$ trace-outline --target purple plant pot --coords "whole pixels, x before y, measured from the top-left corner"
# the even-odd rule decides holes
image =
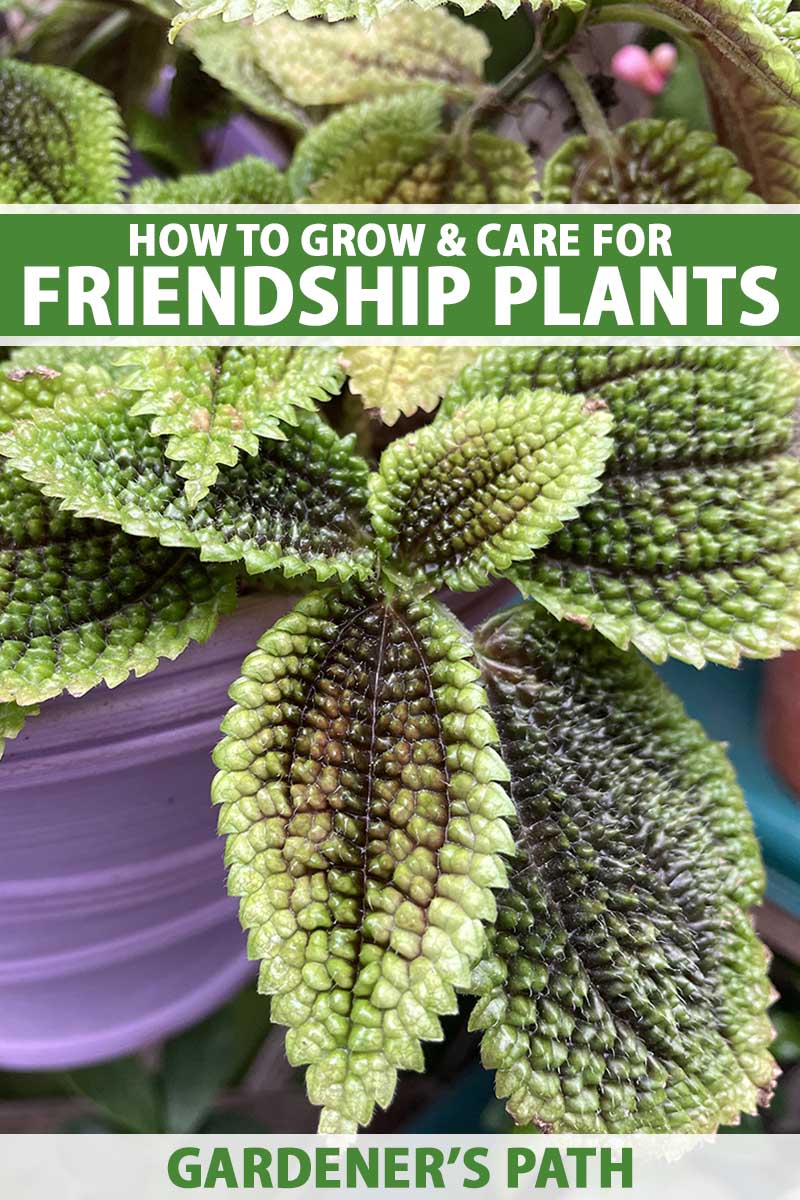
[[[233,901],[226,896],[222,851],[208,794],[213,771],[210,757],[228,701],[226,691],[258,637],[291,603],[285,597],[249,596],[205,646],[193,646],[174,662],[163,662],[154,673],[111,690],[103,686],[79,699],[64,697],[51,702],[8,747],[0,771],[0,803],[5,817],[0,864],[0,1068],[12,1069],[66,1068],[123,1054],[195,1022],[226,1000],[251,973]]]
[[[278,125],[273,126],[242,113],[231,118],[226,124],[208,132],[204,138],[208,159],[206,170],[214,171],[230,165],[249,155],[262,158],[283,169],[290,158],[290,143]],[[159,85],[151,93],[147,103],[148,110],[158,117],[164,116],[168,108],[170,87],[174,76],[174,67],[165,67]],[[158,174],[144,155],[130,148],[126,187]]]
[[[111,690],[101,687],[79,699],[66,697],[50,702],[7,749],[0,771],[0,802],[4,816],[0,878],[0,1068],[23,1070],[70,1068],[128,1053],[190,1025],[218,1007],[252,975],[234,901],[226,896],[222,844],[215,834],[215,815],[208,798],[214,768],[210,758],[228,702],[227,689],[259,637],[292,603],[287,597],[249,596],[205,646],[192,646],[175,663],[163,662],[154,673]],[[473,626],[512,594],[504,586],[491,592],[448,599],[464,623]]]

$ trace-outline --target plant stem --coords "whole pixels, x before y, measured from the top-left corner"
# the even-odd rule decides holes
[[[544,69],[547,61],[541,45],[536,42],[529,52],[496,87],[487,88],[479,95],[472,106],[463,113],[456,123],[456,133],[462,133],[467,137],[475,124],[504,109],[538,77]]]
[[[613,133],[587,79],[570,59],[564,59],[555,66],[556,73],[571,99],[587,136],[600,147],[605,154],[615,188],[619,191],[619,182]]]
[[[564,59],[556,65],[555,71],[573,103],[586,134],[591,138],[610,148],[612,142],[612,135],[603,112],[586,78],[570,59]]]
[[[604,4],[592,9],[587,18],[587,24],[594,25],[617,23],[635,23],[659,30],[670,35],[686,39],[691,31],[688,26],[683,25],[677,17],[673,18],[664,12],[651,8],[645,3],[627,3],[623,0],[618,3]]]
[[[518,98],[543,74],[553,69],[554,65],[567,50],[584,21],[587,10],[578,15],[560,10],[535,27],[534,42],[528,53],[496,87],[486,89],[476,100],[472,107],[465,111],[456,123],[456,131],[467,138],[475,124],[505,110]]]

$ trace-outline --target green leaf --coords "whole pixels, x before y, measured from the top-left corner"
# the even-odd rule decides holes
[[[352,105],[328,118],[303,139],[286,174],[294,195],[318,203],[380,203],[429,204],[528,203],[535,189],[534,165],[523,145],[484,131],[473,133],[465,142],[454,135],[446,135],[441,128],[441,96],[429,87]]]
[[[401,415],[411,416],[418,411],[430,412],[437,407],[441,397],[463,368],[475,359],[480,352],[476,348],[456,346],[410,346],[392,347],[365,346],[345,348],[342,352],[342,366],[349,376],[350,392],[360,395],[365,408],[378,414],[386,424],[393,425]]]
[[[8,432],[16,421],[29,418],[42,407],[51,408],[61,392],[60,376],[67,364],[90,366],[99,364],[112,375],[119,374],[114,364],[119,355],[119,350],[64,346],[33,346],[13,350],[10,363],[0,366],[0,432]]]
[[[454,411],[450,417],[392,442],[381,456],[379,472],[371,477],[370,509],[379,552],[396,571],[430,590],[446,585],[457,590],[474,590],[533,556],[600,486],[598,480],[612,445],[608,433],[611,422],[605,405],[552,391],[521,390],[502,399],[479,400]]]
[[[202,561],[227,562],[242,560],[252,574],[276,568],[291,576],[313,571],[319,579],[369,574],[374,557],[365,544],[367,464],[354,453],[354,438],[340,439],[316,413],[300,411],[285,440],[263,441],[259,456],[247,456],[221,474],[212,491],[192,510],[174,464],[164,455],[164,443],[150,432],[148,417],[132,415],[136,397],[102,366],[69,365],[63,369],[54,406],[34,413],[32,420],[19,422],[0,441],[0,450],[29,478],[76,515],[114,522],[131,534],[158,539],[165,545],[199,549]],[[36,386],[33,375],[24,382]]]
[[[795,56],[800,56],[800,14],[796,11],[789,11],[789,0],[750,0],[750,5],[754,14],[761,23],[768,26],[781,42],[789,48]]]
[[[168,1041],[164,1046],[161,1077],[165,1128],[167,1132],[190,1132],[198,1128],[212,1110],[220,1089],[236,1080],[240,1072],[263,1041],[270,1027],[269,1006],[259,1000],[249,985],[235,1000],[190,1029]]]
[[[132,149],[141,156],[158,172],[182,175],[196,172],[200,167],[203,153],[202,130],[200,126],[174,120],[170,114],[157,113],[137,105],[127,115],[127,125]]]
[[[644,119],[631,122],[613,133],[611,154],[600,140],[581,136],[569,139],[558,149],[545,168],[541,196],[545,203],[642,204],[679,203],[757,203],[759,198],[747,190],[751,181],[749,175],[739,167],[733,154],[719,145],[710,133],[688,129],[683,121]]]
[[[0,702],[0,759],[2,759],[6,740],[13,740],[19,735],[23,728],[26,720],[30,717],[38,715],[39,710],[37,706],[22,707],[13,702]]]
[[[272,996],[272,1020],[288,1026],[287,1053],[292,1065],[306,1064],[309,1099],[323,1107],[320,1130],[345,1133],[369,1122],[376,1104],[386,1108],[393,1095],[398,1068],[423,1069],[421,1041],[442,1038],[438,1015],[457,1010],[454,988],[468,986],[471,968],[486,947],[482,922],[494,919],[492,888],[503,886],[505,872],[499,856],[514,850],[504,819],[511,805],[500,784],[507,774],[493,747],[495,734],[468,642],[457,622],[434,601],[389,600],[348,587],[311,593],[264,635],[230,692],[235,705],[223,722],[225,737],[213,755],[219,770],[212,797],[221,806],[219,828],[228,837],[229,891],[239,897],[250,957],[261,960],[260,990]]]
[[[184,39],[198,57],[204,71],[232,93],[237,99],[255,114],[281,124],[296,133],[303,133],[312,126],[311,116],[300,106],[291,101],[273,80],[271,69],[271,48],[260,27],[225,25],[218,19],[196,25],[187,30]]]
[[[154,21],[151,15],[104,0],[60,0],[36,26],[26,47],[26,56],[30,61],[68,67],[110,91],[125,114],[133,105],[145,103],[150,92],[156,87],[169,50],[164,22]]]
[[[133,673],[139,676],[154,670],[160,658],[176,658],[192,640],[204,642],[214,630],[220,613],[233,609],[236,589],[230,569],[204,565],[190,552],[166,549],[155,541],[136,539],[108,525],[74,519],[4,463],[0,469],[0,644],[0,699],[28,707],[65,691],[80,696],[103,680],[113,688]]]
[[[251,17],[257,24],[285,12],[297,20],[320,16],[331,22],[357,18],[365,27],[400,6],[405,4],[405,0],[178,0],[184,11],[173,20],[171,35],[173,39],[190,22],[220,15],[226,21],[235,21]],[[529,0],[528,7],[535,10],[545,6],[555,9],[563,6],[574,11],[585,8],[585,0]],[[506,17],[520,8],[521,0],[491,0],[492,4]],[[467,16],[483,6],[485,0],[455,0]],[[447,0],[414,0],[423,9],[435,8]]]
[[[423,158],[435,141],[441,120],[441,97],[432,89],[417,90],[348,106],[308,132],[297,148],[287,172],[287,177],[293,195],[298,198],[308,194],[313,185],[332,177],[345,165],[354,163],[360,154],[373,165],[380,162],[386,147],[399,145],[402,163],[411,166]]]
[[[613,415],[615,448],[598,493],[531,563],[508,573],[520,589],[560,617],[593,626],[622,649],[632,645],[659,663],[669,655],[700,666],[707,660],[734,666],[742,656],[769,657],[800,643],[800,464],[788,453],[800,376],[790,356],[774,350],[695,347],[679,349],[589,349],[489,351],[452,388],[439,411],[445,414],[474,397],[505,396],[525,387],[548,387],[588,394],[607,404]]]
[[[174,180],[144,179],[131,190],[128,202],[138,204],[288,204],[291,200],[284,174],[273,164],[253,156],[247,156],[231,165],[209,174],[188,174]]]
[[[259,28],[270,45],[268,68],[277,86],[293,101],[302,105],[333,105],[369,99],[388,93],[396,93],[428,83],[455,97],[469,96],[482,86],[483,67],[490,50],[488,38],[442,8],[423,12],[413,4],[405,4],[379,20],[368,31],[356,22],[303,24],[285,16],[272,19]]]
[[[765,1012],[772,999],[765,953],[746,911],[762,897],[763,873],[749,813],[721,745],[711,742],[649,667],[636,656],[623,654],[589,631],[560,625],[535,605],[526,604],[497,615],[477,632],[476,641],[518,812],[520,857],[512,869],[510,889],[499,897],[492,953],[476,969],[474,985],[483,994],[472,1014],[470,1027],[483,1030],[483,1064],[497,1070],[496,1088],[516,1121],[568,1133],[703,1132],[768,1102],[777,1071],[768,1050],[773,1032]]]
[[[144,392],[131,410],[131,416],[152,415],[151,433],[168,436],[165,454],[181,463],[177,473],[186,480],[185,491],[189,507],[194,508],[216,482],[220,465],[234,466],[239,459],[239,451],[256,456],[260,438],[286,440],[288,427],[296,426],[299,411],[315,412],[315,400],[326,400],[341,388],[344,376],[337,364],[336,352],[322,348],[270,348],[154,347],[128,351],[119,362],[138,365],[139,372],[125,379],[125,387]]]
[[[158,1133],[162,1131],[160,1105],[154,1081],[139,1061],[133,1058],[122,1058],[71,1072],[66,1077],[75,1090],[95,1103],[102,1113],[132,1133]]]
[[[783,45],[779,35],[755,14],[752,0],[646,0],[644,5],[632,4],[631,18],[684,39],[695,50],[709,96],[710,107],[719,141],[733,152],[741,167],[751,175],[753,191],[768,203],[795,203],[800,193],[800,65],[788,45]],[[608,17],[614,21],[625,20],[627,4],[611,0]],[[596,0],[593,20],[603,20],[607,0]]]
[[[120,201],[125,159],[122,124],[115,103],[106,92],[80,76],[62,68],[36,65],[8,59],[0,61],[0,203],[103,203]]]

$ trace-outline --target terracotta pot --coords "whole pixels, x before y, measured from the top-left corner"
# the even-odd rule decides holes
[[[766,664],[762,707],[763,735],[767,752],[773,766],[796,796],[800,798],[800,652],[790,652]]]

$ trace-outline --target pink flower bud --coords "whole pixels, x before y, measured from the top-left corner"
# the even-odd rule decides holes
[[[678,56],[676,47],[670,43],[661,43],[651,51],[650,58],[652,66],[666,78],[671,75],[676,65]]]
[[[649,95],[655,96],[660,94],[664,90],[667,81],[667,77],[650,63],[647,68],[642,74],[637,82],[639,87]]]
[[[619,80],[641,86],[641,81],[651,68],[650,58],[647,52],[643,47],[636,44],[629,44],[620,48],[614,55],[611,62],[611,69],[614,76]]]

